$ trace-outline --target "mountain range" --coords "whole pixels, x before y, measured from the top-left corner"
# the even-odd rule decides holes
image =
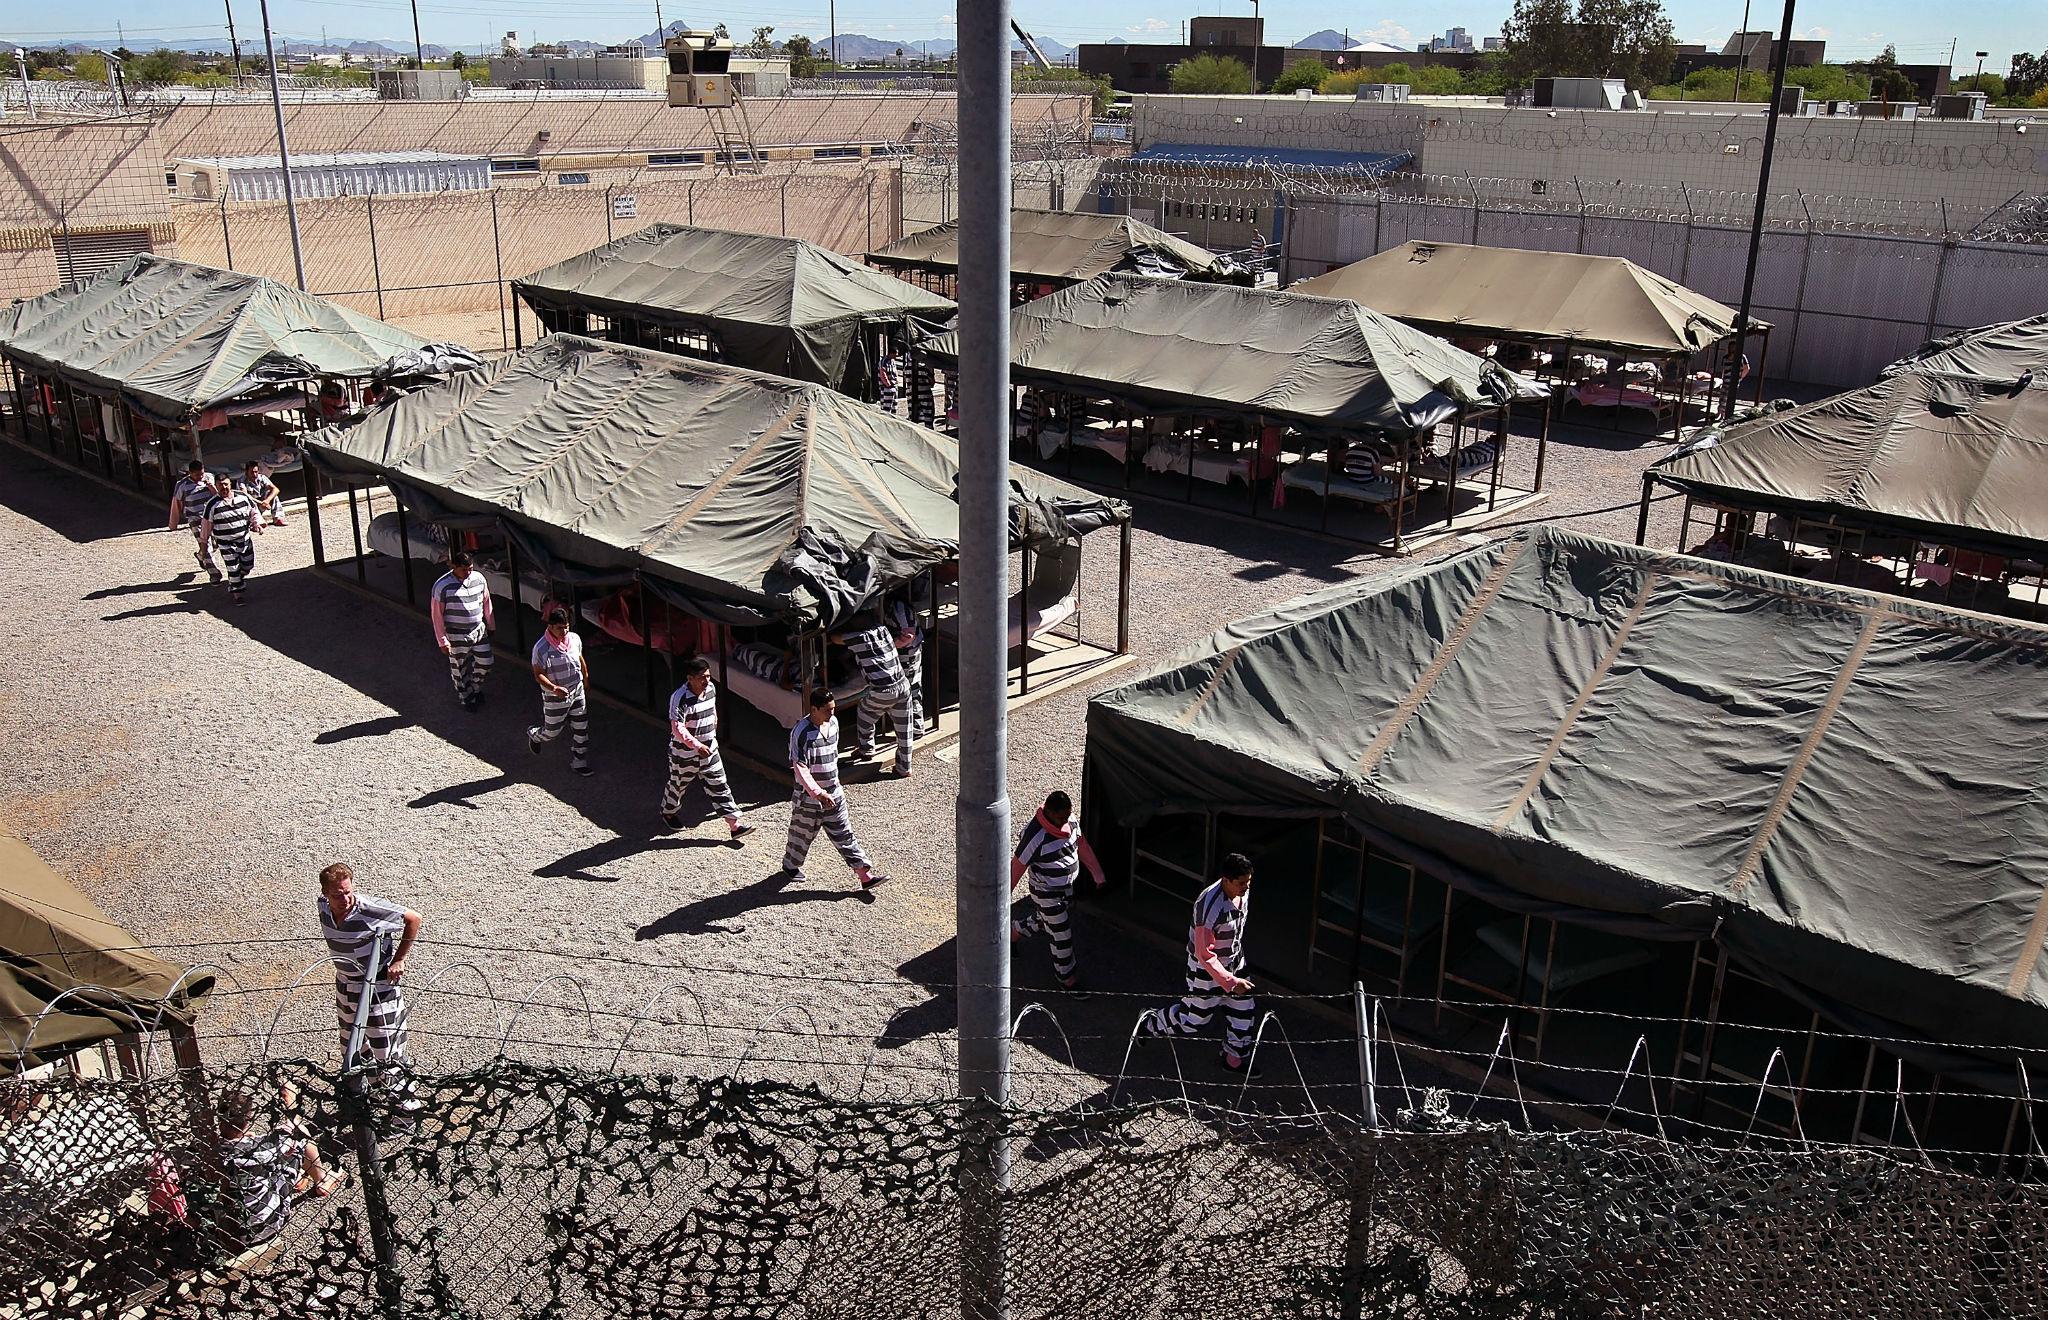
[[[957,41],[950,39],[908,41],[892,39],[879,39],[859,34],[842,33],[838,35],[839,58],[853,63],[892,60],[899,49],[907,56],[925,56],[943,59],[952,56],[957,48]],[[1041,50],[1049,60],[1059,63],[1075,55],[1075,49],[1053,39],[1035,38]],[[830,41],[818,40],[819,51],[829,57],[833,55]],[[1011,50],[1023,50],[1022,42],[1012,41]]]
[[[1325,29],[1305,37],[1293,44],[1295,49],[1344,50],[1351,44],[1343,33],[1330,29]]]

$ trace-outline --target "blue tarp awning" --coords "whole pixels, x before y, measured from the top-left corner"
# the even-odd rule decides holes
[[[1413,153],[1354,152],[1277,147],[1186,143],[1157,143],[1134,152],[1129,160],[1222,166],[1249,166],[1310,167],[1376,175],[1389,173],[1413,162]]]

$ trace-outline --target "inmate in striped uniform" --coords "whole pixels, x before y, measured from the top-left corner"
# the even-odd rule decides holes
[[[436,580],[429,593],[437,633],[446,641],[451,678],[459,699],[467,706],[481,698],[484,679],[490,674],[494,658],[487,627],[491,614],[489,586],[482,572],[473,568],[466,577],[458,578],[452,570]]]
[[[214,582],[220,581],[223,575],[207,537],[204,520],[208,507],[218,495],[206,478],[195,478],[188,475],[179,479],[173,490],[174,504],[183,525],[193,533],[195,540],[195,560]]]
[[[1063,983],[1074,980],[1077,965],[1071,921],[1073,890],[1081,866],[1079,852],[1081,833],[1078,822],[1070,820],[1058,830],[1049,826],[1043,813],[1036,813],[1021,835],[1013,856],[1025,867],[1029,895],[1035,911],[1016,923],[1020,934],[1044,932],[1049,940],[1056,975]]]
[[[832,717],[819,726],[808,713],[793,728],[789,746],[790,764],[806,768],[819,789],[830,796],[826,803],[811,798],[799,780],[793,796],[791,821],[783,865],[784,872],[799,873],[821,826],[847,865],[859,873],[872,866],[853,830],[838,777],[838,719]]]
[[[878,383],[877,408],[893,415],[897,412],[898,398],[897,378],[899,369],[896,359],[891,358],[883,360],[878,367],[877,379]]]
[[[244,599],[246,578],[253,571],[255,560],[253,537],[258,525],[258,513],[255,503],[244,493],[231,489],[230,493],[217,496],[206,508],[205,523],[209,538],[220,554],[225,567],[227,581],[235,600]]]
[[[855,757],[865,757],[873,753],[877,725],[884,714],[891,715],[896,735],[895,772],[900,775],[909,774],[915,730],[912,697],[901,665],[893,631],[879,625],[847,632],[842,637],[868,684],[860,698],[856,721]]]
[[[701,777],[714,809],[730,824],[737,824],[742,814],[730,788],[717,739],[716,683],[706,676],[702,693],[692,693],[687,682],[673,693],[668,707],[672,731],[669,753],[669,771],[660,809],[665,820],[674,828],[684,794]],[[679,724],[695,743],[695,747],[673,737],[673,727]]]
[[[402,1070],[407,1063],[407,1005],[398,983],[389,980],[382,972],[397,949],[396,939],[405,931],[404,909],[386,900],[359,892],[346,920],[336,922],[326,896],[317,899],[322,934],[335,964],[336,1010],[343,1059],[346,1064],[358,1006],[366,987],[371,995],[361,1054],[354,1062],[359,1066],[367,1061]],[[381,938],[386,944],[379,959],[380,977],[373,987],[366,983],[371,947]]]
[[[570,731],[571,769],[580,771],[588,768],[589,733],[586,695],[581,660],[583,650],[581,636],[570,630],[559,647],[545,631],[534,645],[531,658],[534,667],[566,692],[562,696],[543,689],[543,724],[528,729],[529,748],[538,755],[542,744],[557,739],[566,723]]]
[[[1244,937],[1249,905],[1249,891],[1235,899],[1225,892],[1220,879],[1202,891],[1193,906],[1187,951],[1186,994],[1174,1004],[1148,1011],[1141,1023],[1147,1035],[1192,1035],[1208,1024],[1220,1004],[1225,1014],[1225,1049],[1230,1057],[1242,1058],[1251,1047],[1254,1021],[1254,999],[1248,994],[1225,990],[1197,950],[1197,933],[1206,928],[1214,942],[1210,957],[1233,977],[1241,977],[1245,962]]]
[[[223,1160],[240,1206],[238,1244],[245,1249],[268,1241],[282,1231],[291,1214],[290,1194],[304,1170],[306,1139],[281,1126],[262,1134],[246,1133],[222,1143]]]
[[[897,598],[890,601],[885,610],[885,620],[892,631],[900,665],[909,688],[910,708],[913,740],[924,735],[926,706],[924,692],[923,661],[925,634],[915,612],[904,598]]]
[[[272,525],[283,526],[281,490],[268,474],[259,467],[252,473],[247,473],[236,479],[235,484],[246,493]]]
[[[934,384],[934,371],[928,360],[921,354],[913,354],[907,371],[909,419],[916,423],[930,427],[935,419]]]

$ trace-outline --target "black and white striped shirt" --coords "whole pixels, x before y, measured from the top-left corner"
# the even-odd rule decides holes
[[[802,765],[808,770],[822,792],[835,793],[839,791],[838,762],[838,722],[836,717],[829,719],[821,726],[814,723],[812,716],[806,714],[792,730],[789,753],[792,765]]]
[[[338,989],[348,993],[359,991],[365,981],[371,946],[381,936],[402,934],[404,927],[404,909],[382,898],[357,892],[354,905],[345,921],[336,922],[324,894],[317,902],[322,935],[334,962]],[[396,947],[395,942],[386,951],[383,961],[387,964]]]
[[[1023,831],[1014,854],[1015,858],[1027,867],[1028,883],[1034,892],[1046,893],[1070,891],[1078,877],[1080,867],[1079,848],[1081,833],[1078,823],[1070,820],[1060,833],[1048,829],[1042,817],[1035,815]]]
[[[584,679],[581,665],[582,643],[580,636],[572,631],[564,634],[563,643],[558,647],[545,631],[532,649],[531,659],[533,667],[553,682],[569,692],[573,692],[582,686]]]
[[[464,641],[476,641],[485,634],[485,604],[489,588],[483,573],[473,568],[466,579],[458,579],[452,571],[438,578],[431,590],[431,599],[440,603],[443,626],[448,637]]]
[[[207,508],[205,514],[212,537],[217,541],[233,543],[249,540],[252,527],[258,517],[256,506],[246,494],[237,491],[225,496],[217,496]]]
[[[845,643],[855,660],[869,686],[881,692],[889,692],[901,687],[905,681],[893,634],[887,627],[878,626],[847,632],[844,636]]]
[[[302,1171],[303,1142],[284,1130],[273,1130],[261,1136],[251,1134],[232,1139],[224,1144],[225,1161],[241,1208],[241,1245],[252,1246],[271,1240],[285,1225],[290,1215],[289,1191]]]
[[[706,746],[715,746],[717,734],[716,684],[707,678],[703,692],[693,695],[687,684],[676,689],[669,704],[669,717],[672,725],[680,723],[689,735]],[[676,743],[679,748],[685,745]]]
[[[184,525],[188,527],[197,526],[204,518],[208,507],[218,496],[213,487],[206,482],[188,477],[179,478],[174,488],[174,497],[180,502],[180,510]]]
[[[1235,899],[1226,894],[1219,879],[1202,891],[1194,902],[1188,946],[1188,959],[1191,967],[1199,966],[1193,932],[1207,926],[1213,938],[1215,957],[1226,970],[1236,973],[1245,966],[1244,933],[1248,916],[1249,892]]]

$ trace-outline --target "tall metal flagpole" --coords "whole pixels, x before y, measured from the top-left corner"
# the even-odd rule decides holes
[[[282,107],[281,86],[266,0],[259,0],[266,59],[271,87],[284,192],[297,286],[303,292],[309,292],[287,140],[286,126]]]
[[[1782,22],[1773,67],[1773,84],[1767,111],[1767,124],[1759,173],[1742,296],[1735,324],[1734,350],[1727,365],[1724,416],[1732,416],[1736,405],[1736,395],[1741,376],[1741,363],[1747,344],[1755,282],[1769,195],[1769,186],[1777,132],[1787,72],[1789,45],[1792,38],[1796,0],[1785,0]],[[1759,360],[1754,369],[1761,372],[1766,365]]]
[[[959,0],[957,8],[960,214],[959,247],[960,618],[959,677],[962,743],[956,812],[957,852],[956,922],[959,1084],[967,1115],[960,1156],[962,1320],[1003,1320],[1007,1315],[1003,1198],[1008,1186],[1008,1155],[1001,1125],[1009,1074],[1009,816],[1006,768],[1008,501],[1011,91],[1009,0]]]

